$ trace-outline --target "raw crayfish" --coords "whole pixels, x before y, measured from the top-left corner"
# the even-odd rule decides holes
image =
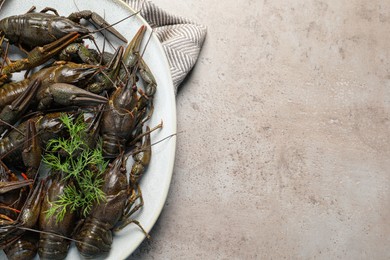
[[[113,34],[118,38],[127,43],[127,41],[118,31],[113,28],[99,15],[90,11],[84,11],[73,13],[67,17],[60,16],[54,8],[46,7],[38,13],[33,12],[36,7],[32,7],[26,14],[12,16],[5,18],[0,21],[0,29],[11,43],[27,48],[31,49],[37,46],[43,46],[61,38],[72,32],[76,32],[81,35],[87,35],[91,33],[88,29],[78,23],[81,18],[90,19]],[[55,14],[48,14],[47,11],[51,11]]]
[[[70,240],[74,239],[80,254],[86,257],[97,257],[110,251],[114,231],[118,231],[131,223],[137,224],[148,238],[148,234],[137,221],[131,217],[144,205],[139,181],[150,161],[151,153],[150,129],[146,124],[153,112],[153,100],[157,85],[156,81],[140,52],[140,45],[146,30],[145,26],[141,27],[126,49],[119,47],[110,61],[100,64],[101,57],[94,58],[95,53],[84,46],[80,39],[90,36],[91,32],[85,27],[77,23],[82,18],[90,18],[122,40],[127,41],[99,16],[89,11],[76,12],[66,18],[61,16],[52,8],[46,8],[39,13],[29,12],[25,14],[6,18],[0,21],[0,29],[9,42],[30,51],[26,59],[11,62],[3,57],[7,64],[1,70],[9,81],[8,75],[17,71],[33,69],[54,57],[67,59],[42,68],[21,81],[4,83],[0,89],[0,134],[7,130],[0,140],[0,157],[8,163],[23,162],[23,167],[13,166],[18,170],[22,167],[28,177],[27,180],[15,181],[12,185],[7,183],[4,192],[22,187],[31,191],[27,198],[11,197],[24,205],[20,212],[0,225],[0,245],[10,257],[29,257],[33,256],[32,244],[39,244],[38,254],[44,259],[64,259],[68,251]],[[84,136],[89,147],[95,147],[97,139],[101,138],[105,159],[112,163],[102,174],[101,189],[105,194],[107,200],[94,203],[88,216],[81,216],[78,211],[70,210],[62,222],[58,222],[57,216],[48,219],[46,211],[62,196],[64,188],[81,189],[72,177],[63,177],[63,173],[52,171],[44,182],[38,181],[45,178],[38,175],[41,155],[49,152],[44,146],[54,138],[64,140],[72,136],[59,116],[66,113],[74,122],[80,113],[88,123],[88,128]],[[134,162],[131,172],[126,173],[127,154],[132,154]],[[37,233],[42,232],[37,243],[25,229],[36,229]],[[46,110],[55,108],[60,111],[50,113]],[[69,61],[74,54],[79,55],[78,59]],[[83,218],[79,227],[76,223],[78,218]],[[138,87],[139,80],[143,82],[145,87]],[[163,127],[161,123],[155,129]],[[52,11],[54,15],[46,13]]]

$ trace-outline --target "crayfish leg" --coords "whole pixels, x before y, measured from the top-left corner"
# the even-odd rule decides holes
[[[54,13],[56,16],[60,16],[57,10],[51,7],[46,7],[39,12],[41,13],[46,13],[50,11]]]
[[[35,11],[36,10],[36,6],[32,6],[26,13],[31,13]]]
[[[131,193],[132,193],[128,200],[126,207],[124,211],[124,216],[123,214],[122,219],[126,219],[128,218],[142,207],[143,207],[144,203],[144,202],[140,186],[137,183],[136,188],[137,189],[132,189]],[[136,205],[134,207],[134,204],[139,198],[140,202]]]
[[[15,221],[13,219],[4,214],[0,214],[0,218],[1,220],[5,220],[7,222],[12,223]]]
[[[117,232],[121,230],[128,225],[132,223],[136,224],[139,227],[146,237],[146,238],[151,239],[151,237],[145,230],[139,222],[140,221],[138,221],[134,219],[128,219],[122,223],[113,230],[116,232]]]

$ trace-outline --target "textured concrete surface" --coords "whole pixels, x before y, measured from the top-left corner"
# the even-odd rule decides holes
[[[129,259],[390,259],[390,52],[390,2],[383,0],[275,1],[261,0],[189,0],[185,1],[153,0],[156,4],[172,13],[188,17],[206,25],[208,33],[199,61],[177,96],[178,122],[178,143],[174,173],[170,192],[164,209],[151,234],[153,240],[144,242]]]

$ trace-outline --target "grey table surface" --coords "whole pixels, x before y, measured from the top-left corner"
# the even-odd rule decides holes
[[[208,34],[198,62],[178,93],[177,102],[178,127],[176,160],[171,187],[163,212],[151,233],[152,240],[143,242],[129,259],[390,259],[390,116],[390,2],[361,0],[298,1],[236,0],[192,0],[182,1],[154,0],[155,4],[172,13],[187,17],[208,26]]]

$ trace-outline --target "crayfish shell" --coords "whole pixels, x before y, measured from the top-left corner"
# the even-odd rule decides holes
[[[70,244],[69,240],[66,240],[55,235],[45,234],[41,234],[40,236],[38,253],[41,259],[54,260],[58,260],[65,259],[68,253],[69,248]]]
[[[4,249],[4,251],[7,256],[9,260],[26,260],[33,259],[37,253],[38,247],[38,237],[36,233],[30,232],[26,232],[24,235],[11,245],[8,247]]]
[[[47,191],[42,203],[42,207],[39,218],[39,229],[46,232],[54,233],[54,235],[46,233],[41,233],[39,243],[38,253],[41,259],[57,260],[66,258],[70,245],[70,241],[62,237],[70,237],[73,232],[73,229],[77,221],[77,216],[76,212],[70,212],[70,208],[60,223],[57,220],[58,215],[55,214],[51,216],[47,216],[47,212],[52,206],[52,202],[57,200],[64,192],[65,186],[74,184],[70,181],[61,179],[60,173],[56,175],[53,175],[49,178]]]
[[[88,218],[80,231],[77,235],[76,239],[83,242],[77,242],[76,245],[81,255],[87,258],[91,258],[102,255],[107,254],[110,250],[113,239],[112,235],[112,231],[110,230],[111,226],[98,220],[94,218]]]

